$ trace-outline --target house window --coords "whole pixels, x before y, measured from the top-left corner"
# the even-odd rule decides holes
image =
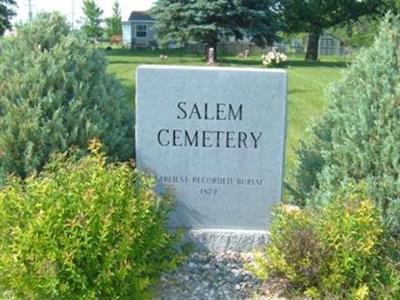
[[[143,38],[147,37],[147,25],[143,24],[140,24],[136,25],[136,37],[145,37]]]

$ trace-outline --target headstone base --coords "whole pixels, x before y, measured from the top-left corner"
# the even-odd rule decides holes
[[[188,230],[185,235],[185,241],[192,243],[195,247],[196,251],[208,251],[214,253],[219,253],[229,251],[233,251],[248,252],[265,245],[268,235],[267,231],[241,230],[204,229],[198,229],[194,230]]]

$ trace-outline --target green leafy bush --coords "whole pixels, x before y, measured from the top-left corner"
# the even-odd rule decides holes
[[[392,260],[392,251],[397,251],[384,234],[384,227],[380,219],[380,215],[373,202],[365,196],[365,186],[351,186],[338,192],[325,208],[317,209],[306,208],[302,210],[289,210],[284,206],[278,209],[271,229],[270,239],[263,254],[257,257],[256,273],[264,279],[270,276],[282,276],[287,278],[295,287],[313,299],[400,299],[400,265]]]
[[[32,22],[19,27],[16,37],[0,41],[0,147],[1,153],[0,168],[5,174],[14,173],[24,177],[31,173],[42,168],[53,152],[66,152],[72,145],[84,150],[89,140],[97,137],[103,141],[105,150],[110,157],[125,160],[133,155],[133,126],[132,109],[127,106],[122,87],[112,76],[106,73],[107,62],[105,54],[89,45],[82,37],[72,31],[64,18],[57,14],[39,14]]]
[[[93,142],[91,146],[92,155],[77,161],[76,157],[64,155],[57,155],[40,175],[22,180],[15,177],[10,178],[7,186],[0,190],[0,290],[4,290],[20,299],[118,299],[126,295],[133,299],[140,299],[141,295],[161,272],[174,267],[179,256],[175,256],[174,244],[176,237],[165,230],[166,217],[171,204],[169,199],[156,197],[153,191],[153,180],[139,174],[128,164],[106,164],[104,155],[99,151],[99,143]]]
[[[368,195],[376,201],[376,205],[387,225],[395,232],[400,233],[400,127],[400,22],[399,17],[388,16],[382,23],[378,36],[372,47],[361,52],[340,80],[331,87],[328,92],[329,107],[325,116],[312,130],[312,139],[303,142],[299,150],[299,162],[297,170],[287,184],[292,193],[295,204],[303,205],[307,204],[316,205],[325,204],[343,182],[353,182],[366,181],[368,188]]]

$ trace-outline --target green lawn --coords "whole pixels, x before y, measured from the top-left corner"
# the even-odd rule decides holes
[[[317,63],[312,63],[304,62],[301,57],[290,57],[287,69],[289,76],[289,101],[288,124],[287,155],[286,164],[287,170],[294,167],[295,161],[295,149],[298,144],[299,139],[306,137],[306,128],[311,121],[319,117],[323,112],[326,104],[324,92],[329,83],[339,78],[342,70],[346,67],[347,63],[336,58],[326,58]],[[114,74],[121,80],[127,91],[128,99],[134,106],[134,97],[135,83],[134,79],[136,67],[141,64],[163,64],[196,65],[206,65],[200,56],[186,54],[180,51],[168,51],[168,60],[159,60],[160,51],[140,50],[135,51],[120,49],[116,49],[111,51],[107,54],[110,62],[109,71]],[[247,59],[226,56],[221,59],[220,65],[225,66],[241,66],[262,67],[260,57],[251,57]]]

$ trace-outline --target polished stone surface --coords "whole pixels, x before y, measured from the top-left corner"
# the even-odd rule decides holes
[[[141,66],[137,69],[136,120],[136,151],[138,167],[156,176],[159,191],[171,190],[176,197],[176,208],[171,218],[171,227],[184,227],[189,229],[221,232],[227,231],[247,230],[255,232],[266,230],[272,206],[281,201],[285,145],[287,93],[287,73],[282,70],[239,68],[163,66]]]

